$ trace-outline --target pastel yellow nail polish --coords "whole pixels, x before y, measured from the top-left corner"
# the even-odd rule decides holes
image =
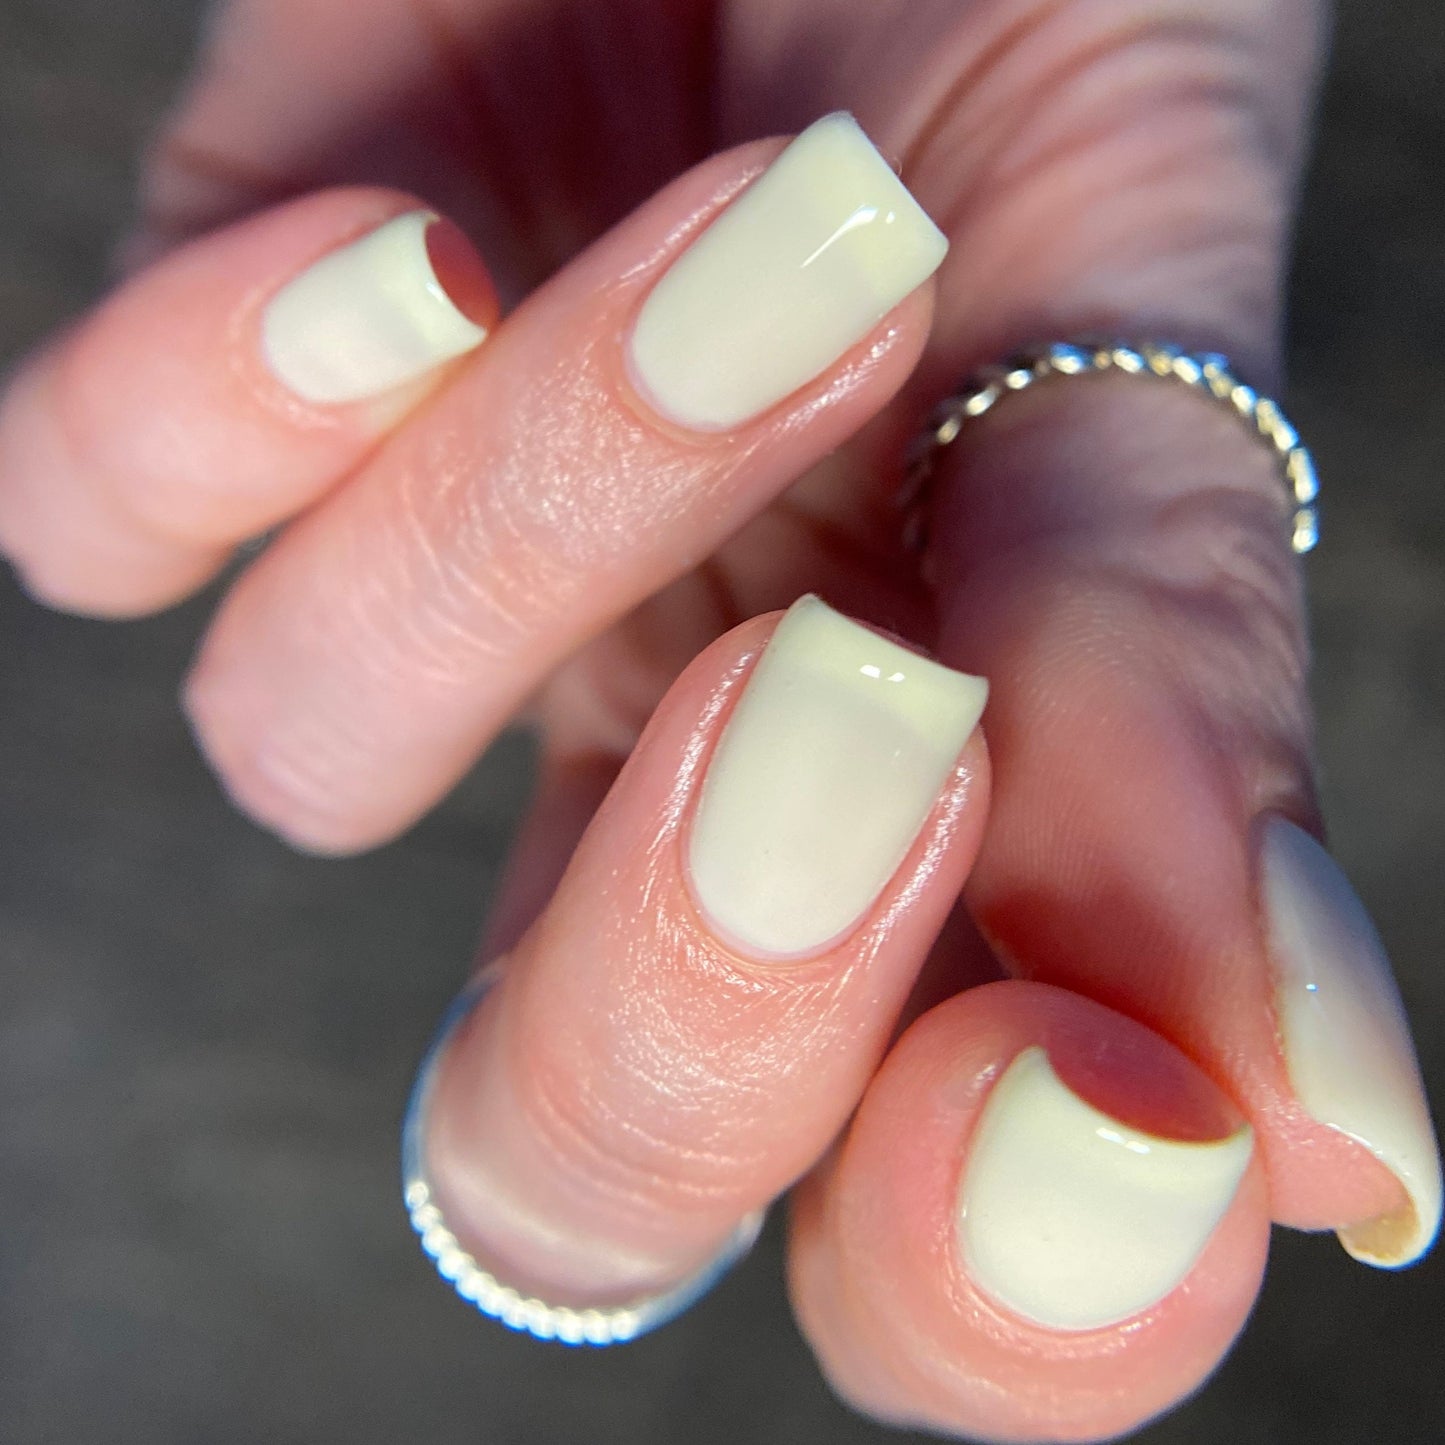
[[[1290,1082],[1301,1105],[1313,1118],[1363,1143],[1401,1182],[1409,1200],[1403,1212],[1338,1230],[1342,1245],[1356,1260],[1391,1269],[1412,1263],[1429,1248],[1439,1229],[1442,1205],[1441,1163],[1407,1021],[1380,939],[1357,896],[1328,852],[1308,832],[1276,815],[1263,824],[1261,860],[1262,892],[1275,980],[1280,1041]]]
[[[427,238],[434,227],[450,227],[429,211],[415,211],[400,215],[359,239],[324,256],[277,293],[262,316],[262,353],[271,372],[290,390],[310,403],[343,404],[381,395],[480,345],[488,331],[465,313],[449,293],[433,261]]]
[[[756,956],[795,957],[819,951],[860,919],[901,864],[979,719],[987,694],[986,682],[931,661],[846,618],[810,595],[790,608],[757,663],[710,761],[691,835],[688,871],[702,910],[723,937]]]
[[[972,1137],[957,1200],[957,1236],[964,1265],[981,1289],[1013,1313],[1053,1330],[1075,1332],[1105,1327],[1137,1315],[1164,1298],[1185,1279],[1232,1201],[1252,1155],[1253,1135],[1247,1125],[1224,1139],[1198,1143],[1163,1139],[1129,1127],[1083,1101],[1059,1079],[1042,1047],[1020,1052],[993,1087]]]
[[[639,390],[657,411],[686,427],[711,431],[732,428],[775,405],[819,374],[869,333],[888,312],[935,271],[946,253],[947,241],[850,116],[835,113],[807,128],[701,235],[658,282],[642,307],[628,346],[631,370]]]

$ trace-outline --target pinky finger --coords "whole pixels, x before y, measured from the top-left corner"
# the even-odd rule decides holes
[[[1010,981],[986,986],[939,1005],[908,1030],[870,1087],[844,1144],[795,1194],[790,1269],[795,1308],[827,1375],[839,1393],[863,1410],[890,1421],[1000,1440],[1098,1440],[1122,1434],[1185,1397],[1212,1371],[1240,1329],[1258,1291],[1268,1243],[1268,1194],[1250,1130],[1234,1106],[1201,1071],[1151,1030],[1085,999],[1045,985]]]

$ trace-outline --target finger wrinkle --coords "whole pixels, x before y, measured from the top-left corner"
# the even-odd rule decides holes
[[[995,2],[986,11],[1001,27],[962,59],[952,83],[917,128],[905,155],[905,176],[923,169],[937,148],[953,150],[961,134],[971,137],[969,153],[980,161],[958,177],[958,194],[977,194],[1003,181],[1011,170],[1038,171],[1052,146],[1080,128],[1067,112],[1075,94],[1082,93],[1121,116],[1157,118],[1177,102],[1186,109],[1200,101],[1246,119],[1254,134],[1253,147],[1284,171],[1298,152],[1302,115],[1287,109],[1277,116],[1272,108],[1291,90],[1279,83],[1279,49],[1258,5],[1206,10],[1194,3],[1158,5],[1143,13],[1137,6],[1108,3],[1080,5],[1067,0],[1049,0],[1026,9]],[[970,14],[967,26],[989,35],[989,22]]]
[[[408,471],[401,480],[398,494],[399,530],[393,545],[396,569],[405,579],[384,607],[390,632],[397,635],[396,618],[402,625],[393,650],[396,676],[412,672],[423,681],[450,689],[465,687],[474,677],[477,663],[495,664],[512,655],[530,634],[535,609],[535,593],[527,587],[499,587],[496,580],[505,573],[496,554],[502,546],[476,519],[481,508],[463,477],[443,473],[434,502],[441,509],[450,502],[473,515],[452,532],[439,530],[419,494],[419,475]],[[453,544],[466,536],[473,540],[467,552]]]
[[[738,1171],[746,1164],[734,1154],[688,1136],[709,1121],[709,1100],[696,1098],[691,1108],[680,1110],[673,1061],[658,1071],[637,1071],[628,1057],[615,1058],[602,1078],[594,1078],[578,1073],[575,1056],[555,1057],[552,1049],[528,1051],[520,1100],[533,1136],[559,1177],[573,1180],[580,1189],[595,1191],[643,1217],[654,1217],[660,1211],[689,1211],[735,1202]],[[666,1078],[673,1097],[651,1095],[649,1078]],[[643,1121],[651,1117],[666,1119],[669,1128],[659,1131]],[[720,1126],[713,1120],[714,1139]]]
[[[1238,4],[1204,17],[1196,4],[1170,3],[1142,16],[1140,6],[1101,4],[1041,6],[1008,32],[1009,42],[975,83],[946,100],[909,153],[909,175],[953,243],[935,348],[967,347],[969,363],[1034,337],[1093,328],[1145,334],[1142,328],[1192,344],[1235,350],[1262,381],[1272,379],[1277,353],[1277,291],[1305,107],[1280,95],[1278,28],[1303,29],[1296,18],[1275,22],[1256,5]],[[996,303],[956,315],[949,294],[996,296]],[[1307,72],[1313,51],[1303,37],[1288,62]]]

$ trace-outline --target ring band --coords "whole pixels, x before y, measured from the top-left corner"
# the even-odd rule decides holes
[[[910,546],[922,547],[922,505],[938,454],[955,440],[968,422],[990,410],[1002,397],[1056,377],[1071,377],[1110,371],[1174,381],[1192,387],[1238,416],[1275,454],[1293,506],[1291,544],[1296,555],[1308,554],[1319,541],[1317,500],[1319,489],[1314,461],[1279,404],[1241,381],[1227,358],[1217,353],[1192,354],[1170,344],[1109,342],[1096,345],[1056,342],[1022,352],[1001,365],[986,366],[967,380],[958,392],[936,406],[907,456],[907,473],[898,501],[910,514]]]
[[[426,1114],[438,1060],[458,1026],[474,1010],[495,980],[495,972],[489,969],[476,977],[453,1002],[423,1058],[407,1105],[402,1132],[402,1171],[403,1197],[409,1220],[425,1252],[458,1295],[484,1314],[511,1329],[570,1345],[604,1346],[635,1339],[679,1315],[709,1290],[751,1249],[762,1227],[766,1210],[756,1210],[743,1219],[718,1255],[672,1289],[605,1308],[578,1308],[551,1304],[506,1284],[480,1265],[461,1245],[438,1207],[426,1164],[424,1139]]]

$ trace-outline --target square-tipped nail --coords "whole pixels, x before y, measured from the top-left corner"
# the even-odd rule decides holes
[[[1262,889],[1275,981],[1281,1045],[1290,1082],[1301,1105],[1313,1118],[1362,1142],[1401,1181],[1409,1201],[1403,1212],[1338,1230],[1340,1240],[1352,1257],[1381,1267],[1409,1265],[1428,1249],[1440,1225],[1442,1200],[1440,1159],[1407,1022],[1383,947],[1365,910],[1339,867],[1315,839],[1285,818],[1267,818],[1262,831]]]
[[[850,116],[836,113],[807,128],[701,235],[658,282],[641,310],[630,343],[631,370],[642,393],[659,412],[682,425],[701,430],[725,430],[765,411],[823,372],[937,269],[947,251],[947,241]]]
[[[987,683],[919,656],[807,596],[788,611],[759,659],[710,762],[691,836],[689,863],[693,888],[704,911],[722,936],[757,956],[796,957],[819,951],[859,921],[896,871],[932,808],[982,713]]]
[[[262,351],[269,368],[283,384],[306,401],[327,404],[354,402],[385,393],[480,345],[488,333],[482,321],[492,309],[490,282],[480,259],[456,227],[427,211],[404,213],[357,240],[326,255],[288,283],[268,304],[262,318]]]
[[[965,1264],[977,1285],[1011,1311],[1054,1330],[1080,1331],[1104,1327],[1142,1313],[1182,1283],[1231,1204],[1252,1155],[1253,1135],[1247,1126],[1217,1141],[1189,1142],[1164,1139],[1135,1130],[1087,1104],[1061,1081],[1041,1047],[1020,1052],[993,1087],[973,1137],[959,1192],[959,1241]]]

